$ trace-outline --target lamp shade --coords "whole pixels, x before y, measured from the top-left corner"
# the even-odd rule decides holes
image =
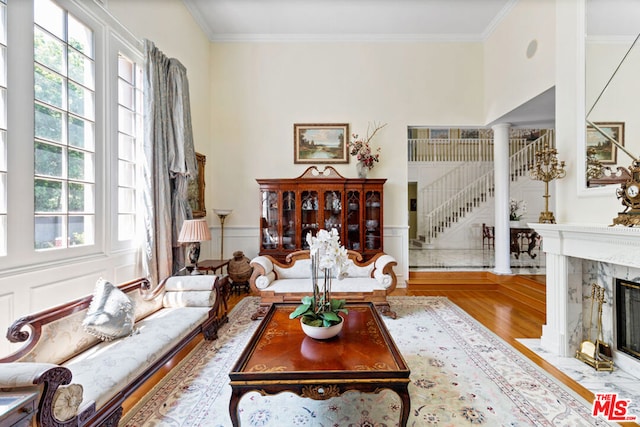
[[[224,217],[225,217],[232,213],[233,210],[231,209],[214,209],[214,213],[219,216]]]
[[[178,243],[195,242],[199,242],[204,241],[211,240],[211,236],[209,228],[205,219],[193,219],[191,220],[186,220],[183,222],[181,230],[178,239]]]

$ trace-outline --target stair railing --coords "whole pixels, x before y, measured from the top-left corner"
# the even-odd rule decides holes
[[[449,196],[449,198],[436,204],[423,198],[423,202],[436,206],[429,211],[424,208],[423,223],[419,228],[425,231],[424,236],[430,245],[436,237],[455,222],[464,217],[476,207],[492,198],[494,190],[494,171],[492,167],[490,170]],[[521,147],[510,156],[510,167],[511,181],[517,181],[519,177],[524,176],[533,167],[535,160],[535,153],[541,149],[547,144],[551,147],[555,147],[555,140],[553,131],[549,130],[538,139],[523,145],[519,143],[514,146]],[[463,165],[459,167],[469,167]],[[428,195],[423,192],[423,196]]]
[[[440,177],[419,190],[420,194],[422,195],[421,200],[428,201],[430,206],[438,206],[450,199],[464,187],[489,171],[493,168],[492,162],[473,162],[473,167],[468,167],[472,162],[468,162],[451,169]],[[424,206],[423,209],[428,207]]]
[[[492,162],[494,159],[493,139],[408,139],[408,162],[444,162],[448,161],[453,162]],[[510,138],[510,147],[511,153],[517,152],[524,148],[530,142],[523,138]]]

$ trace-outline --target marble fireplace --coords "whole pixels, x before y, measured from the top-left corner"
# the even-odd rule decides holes
[[[616,301],[615,308],[616,342],[618,350],[628,354],[640,360],[640,282],[633,282],[621,279],[616,279]]]
[[[613,347],[614,366],[628,372],[637,371],[640,367],[640,360],[617,350],[615,321],[616,279],[620,279],[633,282],[640,282],[640,228],[614,227],[595,225],[567,224],[536,224],[528,224],[541,235],[543,240],[543,249],[546,254],[546,285],[547,319],[542,331],[541,345],[544,349],[558,356],[573,357],[581,341],[589,338],[589,314],[591,307],[591,286],[593,282],[605,288],[605,303],[603,307],[603,339]],[[595,339],[595,327],[591,337]],[[594,311],[594,324],[597,315]]]

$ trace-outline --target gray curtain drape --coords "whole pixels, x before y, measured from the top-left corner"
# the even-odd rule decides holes
[[[154,285],[178,271],[184,263],[184,251],[177,241],[183,220],[192,218],[192,213],[188,200],[188,180],[196,178],[197,170],[191,120],[188,82],[185,68],[177,59],[167,58],[150,40],[145,40],[144,107],[144,175],[143,196],[145,232],[145,255],[143,259],[145,273]]]

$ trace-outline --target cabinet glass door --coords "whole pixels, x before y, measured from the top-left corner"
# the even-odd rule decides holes
[[[381,213],[381,193],[378,191],[367,191],[365,194],[365,219],[364,224],[366,229],[365,238],[365,249],[370,250],[381,250],[381,226],[380,222],[381,218],[380,211]]]
[[[262,215],[261,222],[261,245],[262,249],[274,249],[278,246],[279,239],[278,222],[279,218],[278,211],[278,192],[274,191],[261,191],[262,208],[261,211]]]
[[[302,241],[302,249],[309,249],[309,246],[306,241],[306,237],[308,233],[312,233],[312,235],[316,235],[317,231],[320,227],[319,220],[319,208],[318,191],[302,191],[301,196],[301,213],[302,231],[301,235]]]
[[[324,191],[324,228],[329,231],[334,228],[338,231],[339,235],[342,236],[342,193],[339,191]]]
[[[346,219],[347,225],[346,244],[345,248],[357,251],[361,250],[361,226],[360,193],[359,191],[347,191],[347,212]]]
[[[295,249],[296,245],[296,195],[294,191],[284,191],[282,194],[283,199],[282,204],[282,244],[284,249],[289,250]]]

